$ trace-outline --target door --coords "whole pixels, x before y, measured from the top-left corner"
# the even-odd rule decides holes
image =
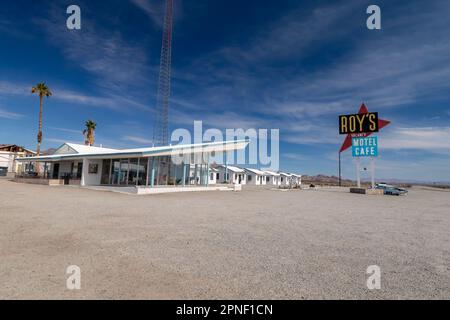
[[[58,179],[59,175],[59,169],[60,165],[59,163],[55,163],[53,166],[53,170],[52,179]]]

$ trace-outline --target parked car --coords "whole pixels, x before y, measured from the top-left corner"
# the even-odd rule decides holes
[[[384,184],[378,184],[376,185],[376,189],[380,189],[384,190],[384,194],[387,195],[394,195],[398,196],[403,195],[405,195],[409,192],[405,189],[401,188],[386,184],[382,183]]]

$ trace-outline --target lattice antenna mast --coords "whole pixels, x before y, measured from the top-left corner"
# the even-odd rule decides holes
[[[166,0],[166,9],[164,23],[160,65],[158,88],[156,108],[155,121],[153,129],[153,142],[155,146],[168,145],[169,140],[168,133],[169,103],[171,88],[171,66],[172,42],[173,20],[173,0]]]

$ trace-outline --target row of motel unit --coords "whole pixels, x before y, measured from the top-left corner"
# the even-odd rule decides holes
[[[229,166],[221,165],[214,169],[214,173],[211,173],[210,178],[211,183],[226,183],[248,185],[255,185],[284,186],[301,186],[301,175],[297,174],[264,170],[265,171],[251,168],[241,168],[234,166]]]
[[[18,158],[17,161],[30,164],[34,162],[45,163],[40,167],[45,168],[43,174],[45,179],[56,181],[61,184],[88,186],[131,186],[144,187],[167,186],[183,186],[190,185],[205,186],[217,184],[237,184],[291,186],[301,184],[301,175],[263,171],[255,169],[244,169],[233,166],[222,165],[214,167],[209,166],[209,159],[212,153],[220,152],[225,153],[245,149],[249,142],[248,140],[229,141],[195,144],[120,150],[82,145],[70,143],[65,143],[61,146],[51,155],[36,157],[28,157]],[[27,178],[27,172],[18,173],[18,177]],[[183,154],[183,161],[172,161],[175,156],[179,158]],[[22,169],[32,166],[23,165]]]

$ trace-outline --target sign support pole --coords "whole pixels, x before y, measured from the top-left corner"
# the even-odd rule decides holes
[[[359,188],[361,187],[360,174],[360,159],[358,156],[356,159],[356,166],[357,182],[357,187]]]
[[[374,157],[371,157],[371,179],[372,189],[376,188],[375,187],[375,161]]]
[[[338,155],[339,155],[338,159],[339,157],[339,186],[341,186],[341,153],[340,150]]]

